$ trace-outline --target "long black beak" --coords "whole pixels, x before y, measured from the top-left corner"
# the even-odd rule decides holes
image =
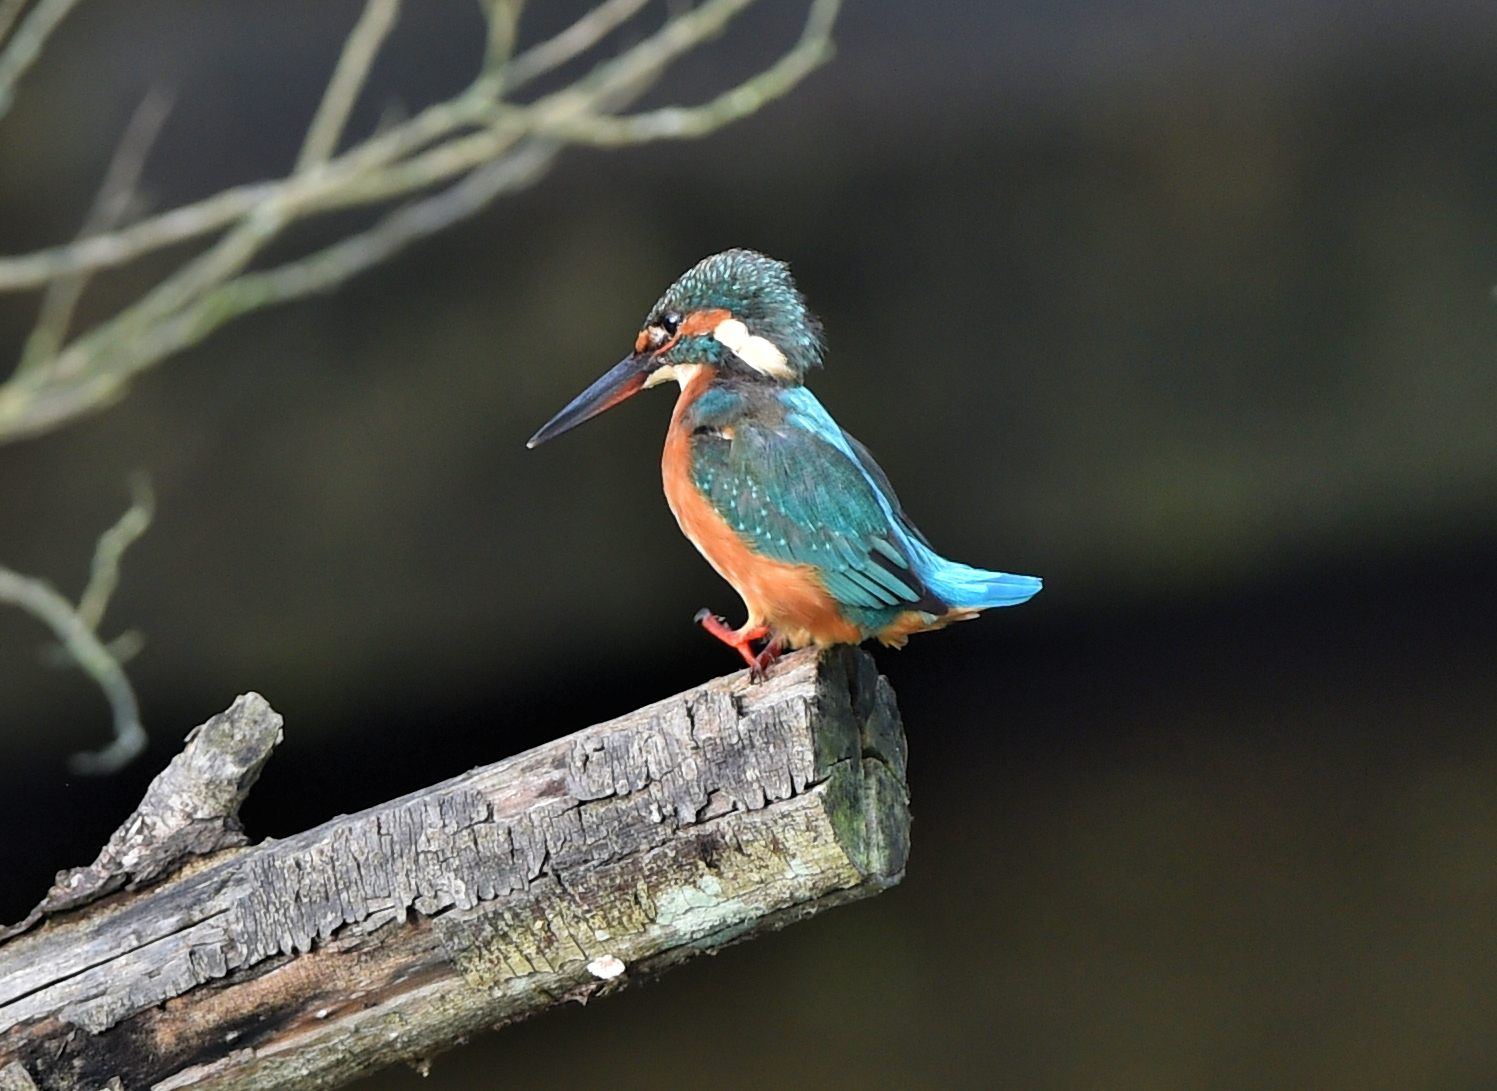
[[[531,437],[526,446],[532,449],[619,404],[643,389],[649,370],[649,356],[637,353],[625,358],[594,382],[560,411]]]

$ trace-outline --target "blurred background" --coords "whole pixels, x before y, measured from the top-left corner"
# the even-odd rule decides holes
[[[0,561],[78,593],[97,534],[125,508],[130,471],[151,474],[158,519],[130,554],[104,630],[141,629],[147,646],[129,666],[153,740],[149,753],[112,779],[70,776],[65,756],[107,740],[108,710],[91,682],[41,664],[45,630],[15,609],[0,614],[0,920],[21,918],[60,867],[88,862],[191,727],[255,688],[287,718],[286,737],[244,810],[253,837],[288,835],[730,671],[733,657],[690,624],[703,604],[734,616],[738,601],[679,535],[660,494],[657,459],[671,396],[644,396],[539,452],[523,440],[629,347],[650,303],[690,263],[732,245],[788,259],[828,330],[829,366],[811,384],[840,421],[879,454],[915,520],[951,557],[1046,577],[1031,604],[876,654],[898,694],[910,739],[915,844],[904,885],[611,998],[487,1036],[437,1060],[428,1080],[402,1069],[367,1080],[368,1089],[613,1085],[1142,1088],[1479,1088],[1497,1083],[1497,205],[1497,7],[1490,0],[980,3],[862,0],[843,11],[836,59],[781,101],[704,141],[566,152],[546,180],[327,296],[247,317],[145,376],[119,405],[42,438],[0,447]],[[0,253],[17,254],[73,237],[129,114],[152,87],[176,99],[142,183],[155,209],[286,172],[359,3],[143,1],[79,6],[0,123]],[[462,88],[477,65],[482,25],[471,0],[409,4],[353,120],[354,134]],[[676,67],[648,103],[702,101],[790,45],[805,9],[777,1]],[[0,295],[0,350],[13,360],[34,316],[35,295]],[[80,317],[95,321],[162,272],[150,263],[91,294]],[[525,41],[586,8],[569,0],[526,13]]]

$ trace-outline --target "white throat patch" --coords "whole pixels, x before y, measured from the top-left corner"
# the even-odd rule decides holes
[[[675,379],[683,389],[700,370],[702,365],[698,364],[672,364],[659,367],[648,376],[644,384],[644,389],[649,389],[661,383]]]
[[[785,354],[772,342],[762,337],[750,334],[743,322],[730,318],[719,323],[713,331],[713,337],[755,370],[767,376],[787,380],[795,378],[795,373],[788,363]]]

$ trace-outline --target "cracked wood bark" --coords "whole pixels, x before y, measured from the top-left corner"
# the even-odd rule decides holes
[[[750,687],[742,672],[438,785],[281,841],[226,849],[197,837],[184,851],[211,851],[155,885],[129,890],[151,879],[113,874],[109,850],[85,873],[103,901],[38,906],[41,924],[0,942],[0,1087],[66,1091],[115,1087],[160,1089],[331,1088],[390,1062],[427,1057],[477,1030],[505,1024],[551,1005],[615,989],[693,956],[886,888],[901,879],[909,840],[904,739],[892,691],[861,650],[790,656],[767,682]],[[240,787],[246,791],[260,765],[238,761]],[[220,792],[230,820],[243,792]]]

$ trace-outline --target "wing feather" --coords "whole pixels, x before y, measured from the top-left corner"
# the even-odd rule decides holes
[[[692,471],[695,484],[718,513],[757,552],[784,562],[811,565],[818,571],[829,594],[841,604],[869,611],[919,609],[941,614],[946,607],[922,585],[888,513],[899,510],[891,498],[882,502],[875,489],[882,487],[843,446],[829,442],[788,415],[773,423],[746,417],[734,420],[731,429],[702,429],[692,437]]]

